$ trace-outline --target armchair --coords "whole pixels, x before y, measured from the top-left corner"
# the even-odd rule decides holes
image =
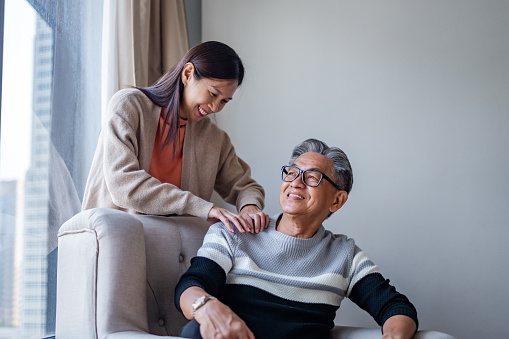
[[[180,216],[170,217],[142,215],[133,215],[113,209],[98,208],[80,212],[61,226],[58,236],[58,247],[56,338],[61,339],[73,338],[92,339],[102,338],[115,339],[156,339],[159,335],[177,339],[179,330],[188,321],[173,307],[174,289],[180,277],[190,265],[190,259],[197,253],[209,225],[206,221],[193,217]],[[381,329],[373,329],[336,326],[332,332],[332,339],[381,338]],[[448,339],[453,337],[442,333],[430,331],[419,331],[414,338],[425,339]]]

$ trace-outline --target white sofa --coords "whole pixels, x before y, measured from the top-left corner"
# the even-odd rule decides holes
[[[56,339],[84,339],[107,338],[136,339],[165,337],[177,339],[179,330],[187,321],[176,309],[173,302],[175,286],[181,276],[189,266],[190,260],[196,253],[201,244],[209,224],[199,218],[178,216],[169,217],[128,214],[117,210],[100,208],[80,212],[61,226],[58,237]],[[332,339],[381,338],[381,329],[373,329],[336,326],[331,335]],[[413,338],[426,339],[448,339],[454,337],[434,331],[419,331]]]

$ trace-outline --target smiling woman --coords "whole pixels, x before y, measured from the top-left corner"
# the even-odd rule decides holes
[[[222,221],[233,231],[231,223],[241,232],[258,232],[267,226],[268,216],[262,212],[264,205],[264,190],[250,175],[250,167],[237,156],[228,135],[214,124],[207,116],[221,111],[225,104],[232,99],[237,87],[241,85],[244,77],[244,69],[241,59],[233,49],[221,42],[209,41],[196,46],[187,52],[182,59],[158,80],[154,86],[119,90],[109,102],[107,122],[101,134],[84,195],[83,209],[98,207],[114,208],[133,213],[164,215],[175,214],[179,215],[188,214],[212,221]],[[214,189],[227,202],[236,206],[239,214],[214,206],[210,201]]]

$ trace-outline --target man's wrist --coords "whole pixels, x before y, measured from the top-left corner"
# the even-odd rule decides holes
[[[191,313],[194,320],[196,313],[196,312],[199,308],[203,306],[207,302],[210,300],[216,300],[218,299],[208,294],[207,294],[197,298],[195,302],[193,303],[191,309]]]

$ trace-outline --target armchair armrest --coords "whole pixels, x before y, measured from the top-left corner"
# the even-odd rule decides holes
[[[377,328],[363,328],[359,327],[339,326],[335,326],[331,332],[331,339],[382,339],[382,334],[381,329]],[[454,337],[444,333],[433,331],[418,331],[413,337],[413,339],[454,339]]]
[[[120,329],[124,331],[147,331],[145,273],[146,275],[145,243],[142,223],[134,217],[126,213],[110,209],[93,209],[81,212],[65,223],[60,229],[58,237],[57,308],[56,335],[60,338],[96,338],[105,336]],[[117,293],[120,288],[123,293]]]

